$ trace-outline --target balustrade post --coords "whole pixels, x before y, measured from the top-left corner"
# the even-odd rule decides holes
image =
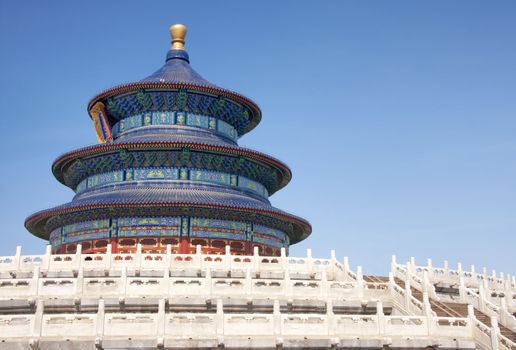
[[[444,270],[444,274],[446,279],[446,282],[450,282],[450,273],[449,264],[448,260],[444,260],[443,266]]]
[[[96,343],[101,343],[98,345],[101,345],[104,333],[105,317],[105,302],[103,299],[99,299],[98,302],[97,318],[96,329]]]
[[[227,271],[230,271],[231,269],[231,254],[230,247],[231,246],[227,245],[225,247],[225,254],[223,258],[224,260],[224,266]]]
[[[333,303],[331,299],[327,299],[326,302],[326,315],[328,331],[328,335],[331,336],[336,334],[335,319],[334,313],[333,310]]]
[[[275,299],[273,303],[273,329],[274,335],[281,335],[282,333],[282,320],[281,315],[280,304],[278,299]]]
[[[358,293],[359,298],[362,298],[364,294],[364,284],[362,268],[361,266],[357,266],[356,278]]]
[[[81,266],[77,272],[77,277],[75,281],[76,283],[75,290],[75,294],[77,298],[80,298],[82,294],[83,290],[84,276],[84,270],[82,266]]]
[[[164,293],[167,296],[169,296],[171,291],[170,276],[170,266],[168,265],[164,267],[163,275]]]
[[[293,286],[290,277],[290,271],[288,270],[286,270],[284,274],[284,287],[285,293],[287,300],[291,300],[293,296]]]
[[[321,279],[319,289],[319,293],[321,297],[325,298],[328,294],[329,289],[328,286],[327,272],[326,270],[322,270],[321,273]]]
[[[82,266],[82,244],[77,244],[76,248],[75,259],[75,267],[78,271]]]
[[[476,317],[474,311],[474,307],[472,304],[468,304],[467,307],[467,313],[469,329],[471,335],[469,336],[472,338],[474,338],[474,330],[476,326],[476,321],[477,323]]]
[[[36,306],[36,311],[34,317],[34,322],[32,330],[31,338],[30,343],[37,345],[32,348],[38,349],[39,339],[42,334],[43,315],[44,311],[44,300],[38,298]]]
[[[464,274],[460,274],[459,279],[459,295],[460,301],[464,303],[465,302],[467,301],[467,296],[464,278]]]
[[[483,267],[483,274],[482,272],[483,277],[483,281],[487,281],[488,278],[487,269],[486,267]]]
[[[486,307],[485,306],[485,288],[483,284],[482,284],[480,285],[479,286],[479,311],[484,312],[485,312]]]
[[[206,273],[205,277],[206,289],[205,287],[206,297],[207,299],[211,299],[212,293],[212,281],[211,270],[208,266],[208,268],[206,268]]]
[[[164,298],[160,298],[158,304],[157,325],[156,334],[157,332],[157,342],[158,344],[162,343],[161,346],[164,346],[163,342],[164,342],[166,319],[165,320],[166,314],[165,310],[166,306],[166,301]]]
[[[127,287],[127,266],[123,266],[121,272],[120,283],[122,287],[121,294],[123,298],[125,298]]]
[[[142,251],[142,247],[141,243],[137,243],[136,250],[135,265],[135,269],[139,270],[141,269]]]
[[[336,265],[337,260],[336,257],[336,252],[335,250],[331,250],[330,253],[330,267],[329,271],[331,272],[331,279],[333,280],[337,280]]]
[[[40,270],[40,266],[36,265],[35,264],[33,271],[32,280],[31,291],[31,295],[37,297],[37,296],[39,292],[39,288]]]
[[[383,302],[379,299],[376,304],[376,311],[378,326],[378,335],[383,336],[385,332],[385,317],[383,309]]]
[[[395,281],[393,272],[390,272],[388,276],[389,280],[389,289],[391,296],[394,295],[395,291]]]
[[[508,273],[507,278],[504,282],[504,298],[506,301],[506,303],[512,303],[512,296],[511,279],[512,278]]]
[[[434,271],[432,263],[432,259],[428,258],[427,261],[427,265],[428,277],[432,282],[434,279]]]
[[[313,262],[312,251],[309,247],[306,252],[306,259],[308,271],[311,273],[313,272]]]
[[[411,257],[410,260],[411,273],[412,272],[414,275],[416,272],[416,261],[415,257]]]
[[[21,260],[22,248],[21,246],[16,246],[16,248],[15,255],[13,259],[14,265],[15,270],[19,270],[21,266],[22,258]]]
[[[434,315],[432,311],[428,293],[424,292],[426,293],[423,293],[423,309],[425,316],[426,314],[427,325],[428,335],[430,336],[434,334],[435,328],[435,320]]]
[[[112,263],[112,245],[113,244],[109,243],[107,245],[105,257],[105,267],[107,270],[111,269]]]
[[[392,255],[391,258],[391,271],[394,275],[396,272],[397,266],[396,255]]]
[[[252,282],[251,270],[250,267],[247,267],[245,273],[245,293],[248,299],[249,298],[250,298],[252,294],[253,287]]]
[[[350,271],[349,264],[349,259],[346,255],[343,260],[343,267],[345,278],[346,279],[350,278],[349,277],[349,269]]]
[[[500,298],[500,322],[503,324],[507,325],[508,323],[507,315],[510,315],[510,312],[508,311],[505,298]]]
[[[288,264],[286,253],[286,249],[285,247],[281,247],[280,252],[280,260],[282,271],[286,271],[285,270],[287,267],[287,262]]]
[[[411,311],[411,298],[412,294],[411,289],[411,283],[410,278],[407,278],[405,281],[405,302],[406,310]],[[407,273],[408,275],[408,270]]]
[[[256,245],[254,248],[253,246],[253,266],[255,271],[259,271],[259,266],[260,268],[259,261],[259,249]]]
[[[216,332],[218,336],[223,336],[224,334],[224,316],[223,303],[222,299],[217,299],[216,304]]]
[[[491,325],[491,346],[493,350],[498,350],[499,348],[499,340],[500,330],[498,325],[498,321],[495,315],[490,317]]]
[[[45,271],[48,271],[50,266],[51,258],[51,245],[47,244],[45,249],[45,253],[41,266]]]
[[[472,281],[473,284],[476,285],[478,284],[478,277],[475,270],[475,265],[471,265],[470,268],[470,270]]]
[[[166,247],[166,255],[165,257],[166,265],[169,269],[170,268],[172,263],[172,249],[171,244],[167,244]]]

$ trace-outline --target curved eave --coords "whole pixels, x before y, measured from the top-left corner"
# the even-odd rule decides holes
[[[266,155],[260,152],[238,147],[231,147],[189,142],[164,142],[140,142],[118,143],[108,143],[96,145],[84,148],[67,153],[61,156],[55,160],[52,166],[52,171],[54,175],[61,183],[66,185],[63,176],[63,171],[70,162],[82,157],[88,157],[102,155],[121,150],[150,150],[171,149],[178,150],[186,148],[196,151],[201,151],[227,154],[235,156],[243,156],[248,158],[276,168],[283,175],[276,191],[286,186],[293,176],[289,166],[274,158]],[[271,194],[276,192],[272,190]]]
[[[223,205],[207,204],[203,204],[188,202],[158,202],[156,203],[134,203],[112,204],[94,204],[62,209],[54,209],[44,210],[33,214],[26,219],[25,226],[31,233],[40,238],[48,240],[50,233],[45,227],[48,220],[53,217],[59,215],[64,215],[77,212],[92,211],[106,211],[106,217],[109,217],[109,209],[114,207],[119,208],[148,208],[163,207],[183,209],[188,208],[211,209],[217,209],[223,211],[228,211],[244,213],[257,213],[292,223],[294,227],[294,233],[291,238],[291,245],[305,239],[310,235],[312,229],[310,224],[305,220],[297,216],[270,210]]]
[[[216,87],[187,83],[141,83],[137,82],[135,83],[123,84],[106,90],[97,95],[90,100],[87,107],[88,113],[95,103],[104,100],[113,96],[127,94],[141,89],[156,90],[170,90],[187,89],[198,92],[212,94],[216,96],[222,95],[246,106],[252,111],[252,115],[248,125],[240,136],[254,129],[261,119],[261,111],[257,104],[250,99],[242,95],[232,91]]]

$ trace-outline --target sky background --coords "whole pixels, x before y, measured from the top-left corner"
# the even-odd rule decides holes
[[[294,175],[289,185],[270,199],[275,206],[308,219],[314,228],[311,237],[291,248],[291,255],[303,256],[309,247],[317,257],[327,257],[334,248],[339,259],[349,255],[351,266],[362,265],[367,273],[387,273],[392,253],[403,263],[413,256],[422,264],[430,257],[439,266],[445,258],[453,265],[459,262],[516,274],[516,1],[100,1],[0,1],[0,150],[1,154],[0,209],[2,236],[0,255],[12,255],[19,244],[27,254],[43,254],[45,242],[30,235],[22,224],[30,213],[70,201],[74,193],[53,179],[49,166],[62,153],[96,142],[94,129],[85,109],[90,98],[105,88],[146,77],[162,65],[169,46],[168,25],[180,22],[188,26],[187,47],[195,71],[216,84],[242,93],[259,103],[264,115],[261,123],[254,131],[240,139],[239,144],[275,156],[290,165]]]

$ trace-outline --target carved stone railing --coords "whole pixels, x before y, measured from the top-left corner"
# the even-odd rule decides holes
[[[396,276],[405,279],[409,278],[416,284],[418,289],[425,291],[430,291],[429,295],[433,298],[440,300],[435,293],[434,284],[442,283],[454,286],[458,289],[459,297],[459,301],[463,303],[469,303],[475,306],[479,310],[489,316],[497,316],[499,322],[511,330],[516,332],[516,318],[512,314],[516,309],[516,293],[513,289],[513,284],[514,278],[507,275],[506,279],[502,273],[502,278],[497,280],[495,271],[492,276],[486,276],[486,274],[477,274],[470,272],[463,272],[460,263],[457,270],[451,270],[445,261],[445,268],[436,268],[432,267],[430,259],[427,266],[417,266],[413,258],[404,265],[398,264],[394,255],[391,262],[391,269]],[[502,290],[497,293],[489,289],[489,285]],[[491,294],[501,294],[502,297],[492,299]],[[496,300],[500,303],[498,305],[494,304]],[[472,270],[474,273],[474,266]]]
[[[380,303],[375,315],[348,315],[334,314],[330,306],[326,313],[310,314],[283,314],[276,300],[271,313],[225,313],[222,299],[215,300],[216,306],[213,313],[174,313],[167,310],[165,299],[159,299],[157,312],[137,313],[106,313],[103,300],[99,300],[97,313],[45,313],[45,305],[43,301],[38,302],[35,314],[0,316],[0,340],[5,344],[25,342],[30,344],[33,349],[37,349],[39,344],[49,341],[73,342],[77,341],[90,342],[100,348],[107,347],[115,342],[124,347],[136,344],[161,348],[187,339],[186,335],[196,341],[202,340],[209,344],[219,346],[251,345],[254,338],[262,340],[262,346],[296,345],[305,347],[312,342],[318,342],[328,347],[335,346],[344,346],[347,339],[352,338],[356,347],[363,346],[372,340],[377,340],[381,346],[394,344],[401,347],[413,348],[414,344],[411,339],[424,337],[428,340],[423,346],[431,346],[435,338],[444,346],[473,340],[473,321],[469,318],[447,318],[428,316],[385,316]]]

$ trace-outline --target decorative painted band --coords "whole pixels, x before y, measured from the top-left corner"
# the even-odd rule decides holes
[[[87,221],[66,225],[53,230],[49,240],[54,250],[65,244],[102,239],[144,237],[179,237],[198,238],[219,239],[261,243],[276,248],[289,247],[289,238],[285,233],[279,230],[250,222],[225,220],[210,218],[188,217],[124,217],[120,218],[103,219]]]
[[[232,91],[217,87],[194,84],[176,83],[142,83],[136,82],[134,83],[124,84],[105,90],[92,98],[87,106],[88,114],[94,104],[99,101],[103,101],[113,96],[137,91],[141,89],[162,90],[171,90],[175,91],[182,89],[190,90],[194,92],[198,92],[211,94],[215,96],[224,96],[244,105],[251,111],[251,117],[248,125],[240,134],[240,136],[255,128],[261,119],[261,111],[257,104],[250,99],[242,95]]]
[[[149,112],[130,116],[121,120],[114,125],[112,129],[113,136],[115,139],[126,131],[141,127],[156,125],[181,125],[192,126],[215,131],[234,141],[237,139],[237,132],[235,128],[229,124],[219,119],[203,115],[185,112],[174,112],[162,111],[160,112]]]
[[[85,193],[85,191],[109,184],[113,184],[130,181],[164,180],[172,183],[177,180],[185,181],[204,182],[216,183],[237,188],[254,193],[264,199],[268,199],[268,190],[260,183],[239,175],[232,174],[204,169],[195,169],[172,167],[150,167],[148,168],[128,168],[94,175],[88,177],[79,183],[75,190],[77,194]]]
[[[287,185],[292,176],[292,172],[287,165],[276,159],[259,152],[239,147],[234,147],[204,144],[189,142],[164,142],[138,142],[116,143],[108,143],[91,146],[72,151],[61,156],[55,160],[52,166],[52,170],[55,177],[62,183],[66,185],[63,175],[67,167],[73,162],[79,159],[89,157],[106,154],[113,152],[136,150],[175,150],[188,149],[194,151],[200,151],[216,153],[221,153],[239,157],[239,155],[277,169],[282,176],[278,181],[278,185],[276,189],[272,191],[269,188],[269,193],[271,194]]]
[[[49,239],[50,233],[54,228],[47,228],[47,222],[52,219],[57,219],[66,222],[67,216],[76,214],[83,220],[75,218],[72,222],[76,222],[93,219],[111,218],[116,216],[128,215],[132,208],[143,216],[157,215],[162,216],[182,216],[197,212],[204,212],[210,215],[201,215],[205,217],[234,219],[239,218],[244,218],[255,223],[260,223],[272,219],[291,225],[291,229],[287,233],[292,244],[307,238],[311,232],[311,226],[305,219],[277,210],[268,210],[225,205],[190,203],[192,202],[173,202],[167,203],[162,202],[158,203],[102,203],[63,208],[56,208],[37,212],[27,218],[24,226],[33,234],[43,239]]]

